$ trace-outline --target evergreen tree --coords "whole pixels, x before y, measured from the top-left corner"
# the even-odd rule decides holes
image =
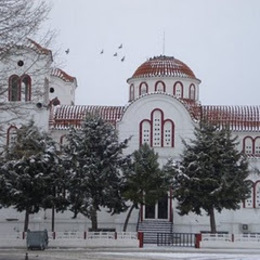
[[[168,189],[167,180],[166,176],[163,171],[160,170],[158,160],[158,154],[146,143],[133,153],[132,158],[132,162],[130,166],[127,171],[125,171],[125,187],[124,195],[125,199],[131,201],[132,203],[127,215],[124,226],[123,230],[126,231],[129,220],[133,209],[135,208],[139,208],[140,205],[154,205],[161,197],[167,193]]]
[[[52,171],[53,164],[55,166],[56,151],[55,144],[51,138],[47,134],[41,133],[31,120],[30,124],[22,127],[17,132],[17,140],[14,145],[9,148],[6,153],[4,158],[5,162],[1,167],[0,194],[0,200],[2,205],[7,207],[12,206],[20,212],[25,211],[25,216],[24,231],[27,231],[29,223],[29,214],[37,213],[42,208],[46,205],[49,204],[50,194],[52,194],[52,187],[49,173]]]
[[[246,158],[242,153],[237,151],[236,147],[237,143],[237,137],[233,138],[228,128],[220,129],[205,122],[201,122],[200,127],[195,129],[195,139],[189,144],[184,142],[185,148],[181,158],[180,165],[177,169],[174,165],[171,169],[174,176],[174,195],[178,201],[177,207],[182,215],[192,212],[199,215],[203,208],[210,217],[210,225],[212,234],[216,232],[214,209],[220,212],[225,209],[235,210],[239,208],[239,204],[249,196],[250,192],[250,184],[247,180],[249,174],[248,169],[248,163]],[[168,163],[168,173],[170,168]]]
[[[64,148],[65,156],[67,162],[66,171],[69,177],[68,198],[70,205],[70,210],[74,213],[74,217],[81,213],[90,219],[92,224],[92,230],[98,230],[97,212],[103,207],[107,208],[109,213],[114,214],[126,210],[126,206],[120,192],[122,186],[121,169],[127,161],[126,157],[122,155],[123,149],[127,147],[127,139],[123,142],[119,142],[117,132],[112,124],[105,121],[97,115],[87,115],[83,124],[81,130],[71,129],[66,139],[66,144]]]

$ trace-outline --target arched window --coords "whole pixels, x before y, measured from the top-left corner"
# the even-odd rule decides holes
[[[174,147],[174,124],[172,120],[168,119],[164,120],[164,114],[162,110],[158,108],[156,108],[151,112],[150,117],[149,119],[145,119],[141,121],[140,126],[140,145],[147,143],[152,147]]]
[[[254,186],[252,181],[251,186],[251,191],[250,196],[249,198],[245,200],[244,205],[245,208],[253,208],[254,202],[253,204],[254,198]]]
[[[167,147],[174,147],[174,135],[173,137],[174,129],[174,123],[169,119],[167,120],[165,120],[164,125],[164,145],[162,146]]]
[[[178,98],[183,98],[183,87],[182,83],[178,81],[178,82],[175,83],[173,89],[173,95]]]
[[[194,100],[195,100],[196,94],[195,85],[193,84],[191,84],[189,88],[189,99]]]
[[[132,83],[130,86],[130,93],[129,98],[130,96],[129,100],[131,101],[134,100],[134,86]]]
[[[155,147],[161,147],[162,145],[162,130],[163,114],[161,110],[159,110],[155,109],[152,113],[153,133],[153,141],[152,146]]]
[[[24,101],[30,101],[31,99],[31,79],[28,75],[24,75],[21,79],[21,100]]]
[[[151,122],[148,120],[143,120],[140,124],[140,140],[141,138],[140,143],[141,145],[145,143],[148,143],[146,144],[150,145],[151,135]]]
[[[31,79],[28,75],[24,75],[21,77],[16,76],[18,75],[12,75],[9,79],[9,83],[8,100],[11,101],[30,101],[31,99]]]
[[[260,156],[260,137],[256,137],[254,143],[254,154],[258,156]]]
[[[142,82],[139,87],[139,95],[144,95],[142,94],[148,93],[148,86],[146,82]]]
[[[19,81],[20,81],[18,76],[16,75],[14,75],[9,78],[9,101],[20,101],[20,86]]]
[[[255,206],[256,208],[260,208],[260,181],[257,181],[255,185]]]
[[[253,138],[248,136],[249,137],[245,137],[243,141],[243,150],[245,154],[252,155],[253,153]]]
[[[165,83],[161,81],[157,81],[159,82],[156,82],[155,87],[155,91],[160,92],[165,92],[165,87],[166,89],[165,84]]]
[[[7,145],[10,146],[8,145],[12,145],[16,142],[17,138],[17,128],[14,126],[10,126],[7,131]]]

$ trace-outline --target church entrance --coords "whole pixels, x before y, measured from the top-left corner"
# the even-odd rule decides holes
[[[169,218],[168,201],[168,195],[166,195],[160,199],[159,200],[156,204],[152,205],[146,205],[144,209],[144,219],[163,219],[168,220]]]

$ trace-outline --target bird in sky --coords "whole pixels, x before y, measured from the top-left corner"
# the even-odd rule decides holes
[[[118,48],[119,49],[121,49],[123,47],[122,43]]]
[[[70,50],[69,47],[66,51],[65,49],[65,53],[68,54],[69,54]]]
[[[105,53],[104,52],[103,48],[100,53],[101,54]]]
[[[117,56],[117,51],[116,54],[115,52],[113,56],[117,57],[115,56]]]
[[[124,55],[121,59],[122,63],[125,59],[125,56]]]

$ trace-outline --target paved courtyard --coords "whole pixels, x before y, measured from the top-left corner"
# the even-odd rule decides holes
[[[223,250],[184,248],[164,248],[152,247],[150,248],[146,248],[140,249],[136,248],[130,249],[129,248],[123,249],[108,249],[104,248],[86,249],[48,249],[44,251],[26,251],[26,249],[0,249],[0,260],[67,260],[65,259],[74,260],[129,260],[192,260],[260,260],[260,250]],[[25,257],[27,252],[27,258]]]

